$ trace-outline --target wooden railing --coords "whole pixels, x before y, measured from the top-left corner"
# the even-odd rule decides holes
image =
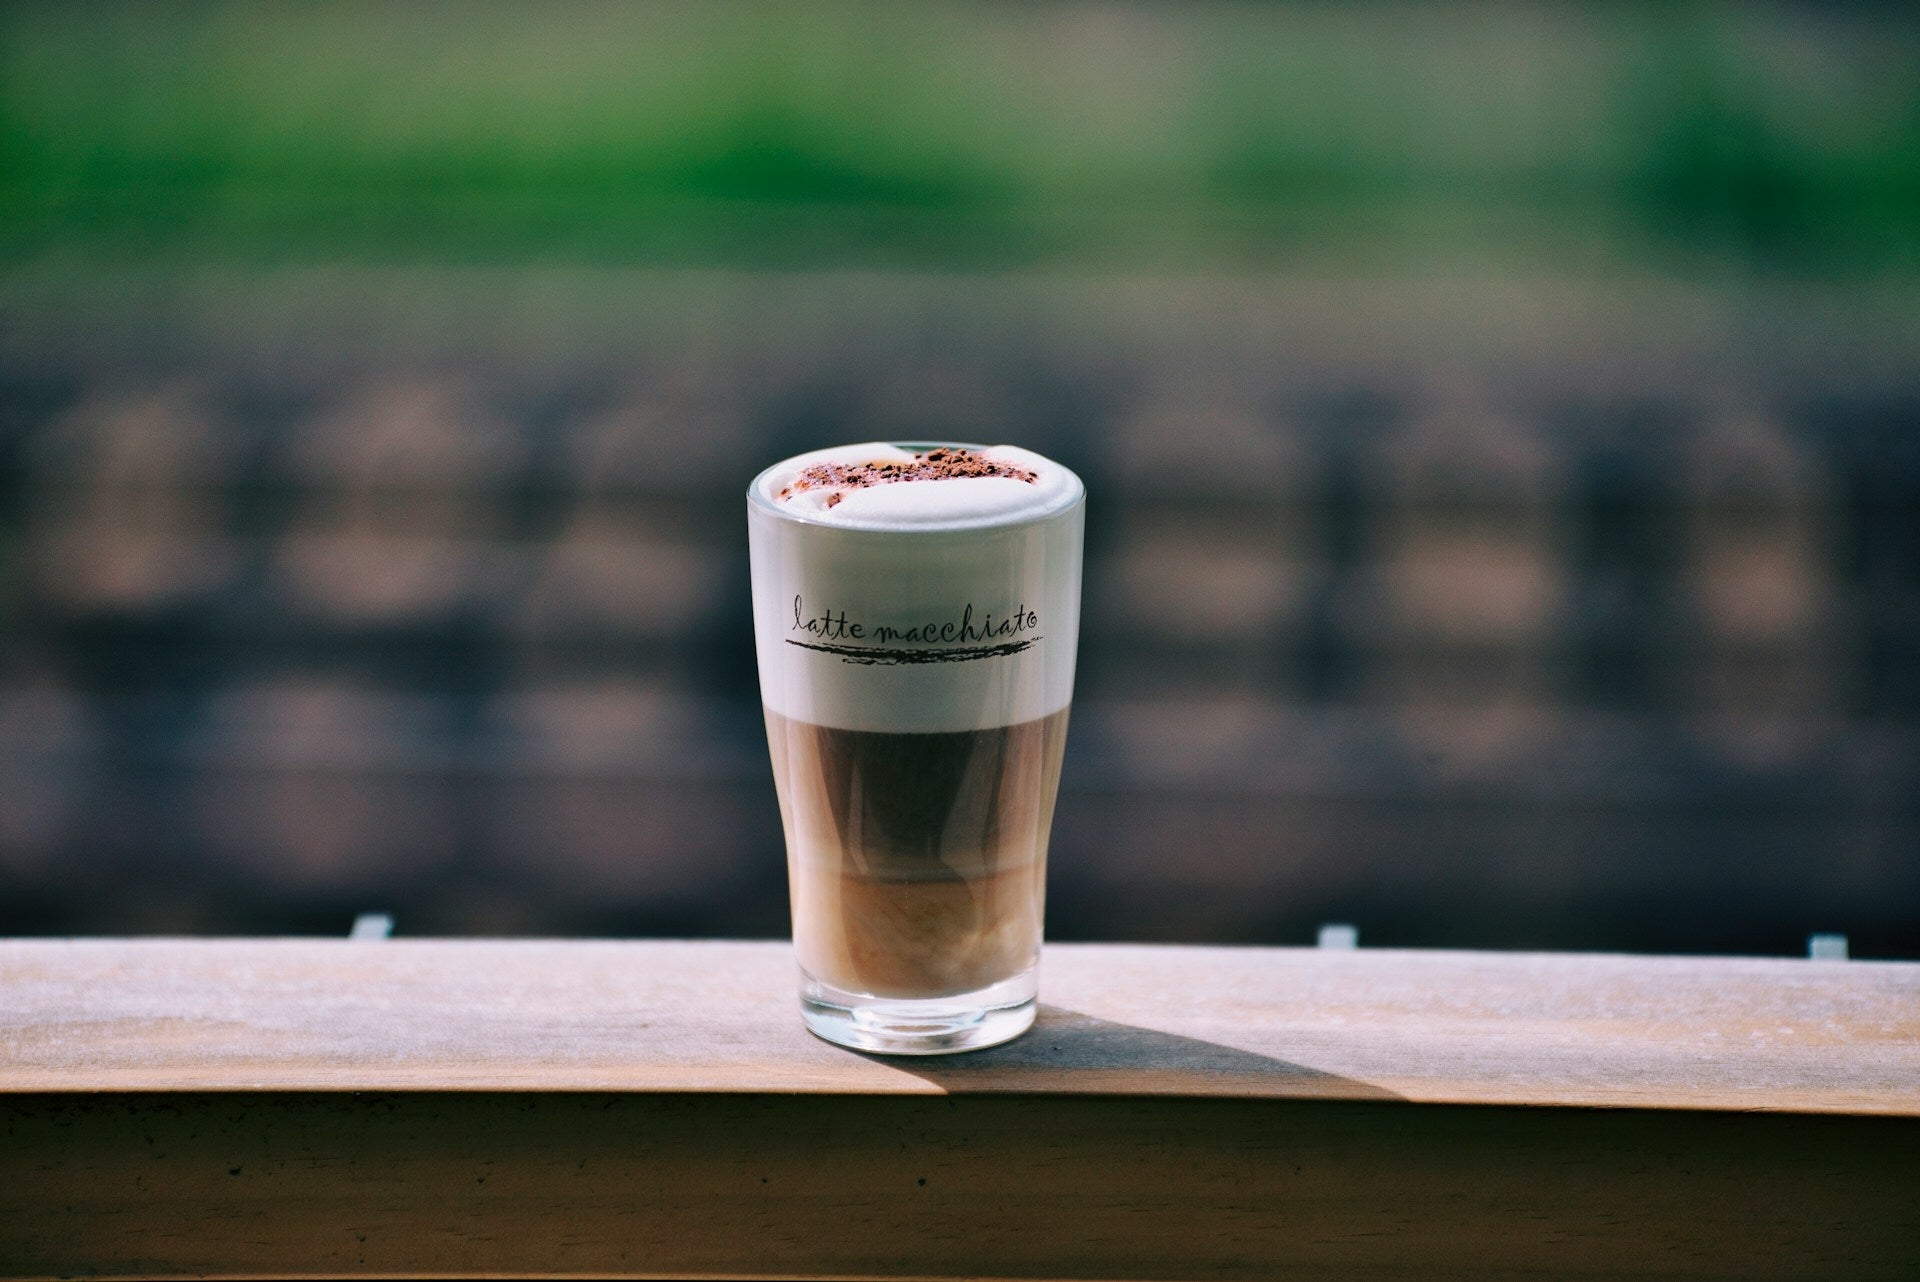
[[[1464,1279],[1517,1278],[1910,1279],[1920,1275],[1920,965],[1892,963],[1315,950],[1057,946],[1047,952],[1040,1023],[1016,1044],[964,1057],[910,1061],[848,1054],[801,1031],[784,944],[706,943],[15,941],[0,944],[0,1276],[475,1276]]]

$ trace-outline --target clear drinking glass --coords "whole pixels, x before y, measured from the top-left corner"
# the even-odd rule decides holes
[[[783,503],[778,484],[811,455],[768,468],[749,490],[749,530],[759,676],[787,848],[803,1021],[828,1041],[886,1054],[938,1054],[990,1046],[1018,1035],[1034,1021],[1047,849],[1070,705],[1079,618],[1084,489],[1071,472],[1037,456],[1021,455],[1048,468],[1044,497],[1007,511],[978,510],[935,521],[832,521]],[[983,448],[913,444],[906,451]]]

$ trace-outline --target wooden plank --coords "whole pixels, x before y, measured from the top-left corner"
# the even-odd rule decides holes
[[[1044,964],[1042,1017],[1032,1034],[1002,1049],[941,1060],[885,1060],[848,1053],[807,1036],[797,1020],[791,955],[785,944],[430,941],[3,941],[0,952],[0,1091],[493,1090],[904,1094],[988,1092],[1402,1100],[1431,1103],[1801,1111],[1920,1116],[1920,964],[1744,959],[1051,945]]]
[[[784,945],[96,941],[0,944],[0,1277],[371,1276],[1480,1279],[1489,1278],[1909,1279],[1920,1256],[1920,968],[1901,964],[1118,947],[1050,949],[1041,1025],[1015,1045],[954,1060],[885,1062],[818,1043],[799,1029]]]
[[[1036,1096],[335,1092],[12,1097],[0,1111],[0,1277],[488,1276],[1364,1279],[1911,1279],[1920,1256],[1919,1123],[1912,1119],[1636,1110],[1416,1107],[1391,1102]]]

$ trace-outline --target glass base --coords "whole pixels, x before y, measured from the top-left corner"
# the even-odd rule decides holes
[[[1026,1031],[1036,1019],[1037,968],[1032,968],[1011,979],[982,990],[930,999],[883,998],[841,990],[802,972],[801,999],[802,1019],[811,1032],[828,1041],[857,1050],[888,1055],[942,1055],[982,1049],[1006,1042]]]

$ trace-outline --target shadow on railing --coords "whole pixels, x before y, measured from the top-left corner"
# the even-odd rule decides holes
[[[1020,1090],[1025,1078],[1051,1093],[1070,1092],[1076,1081],[1091,1090],[1102,1087],[1106,1078],[1123,1074],[1130,1086],[1152,1095],[1155,1075],[1163,1075],[1167,1093],[1230,1096],[1258,1086],[1262,1095],[1288,1094],[1288,1084],[1298,1085],[1300,1094],[1318,1099],[1399,1100],[1406,1097],[1364,1081],[1219,1043],[1103,1019],[1042,1003],[1034,1029],[1011,1043],[961,1056],[914,1058],[875,1055],[868,1057],[922,1079],[950,1093]]]

